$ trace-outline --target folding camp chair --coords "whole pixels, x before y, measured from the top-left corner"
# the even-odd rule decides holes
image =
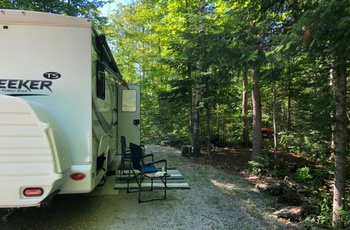
[[[131,158],[130,149],[127,149],[126,144],[126,140],[125,136],[121,136],[121,151],[122,151],[121,155],[121,159],[119,171],[119,178],[121,181],[121,177],[125,169],[126,163],[127,162],[131,162]],[[129,175],[130,173],[130,167],[129,169]],[[127,164],[130,165],[130,164],[131,163]]]
[[[154,154],[149,154],[143,155],[143,148],[140,146],[130,142],[131,159],[131,163],[132,177],[128,179],[127,191],[130,192],[129,188],[130,182],[134,179],[136,180],[138,187],[139,196],[138,197],[138,201],[139,203],[147,201],[158,200],[166,199],[167,183],[167,178],[170,174],[167,174],[167,162],[165,159],[154,161]],[[159,179],[164,186],[164,194],[162,198],[145,200],[141,200],[141,193],[145,191],[153,191],[153,179]],[[150,188],[142,188],[142,184],[146,178],[150,180]],[[155,165],[162,166],[157,168]]]

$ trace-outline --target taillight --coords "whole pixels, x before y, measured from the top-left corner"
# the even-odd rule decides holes
[[[25,188],[23,192],[24,196],[31,197],[42,196],[44,192],[45,191],[41,188]]]
[[[85,174],[83,173],[75,173],[70,175],[71,179],[76,180],[81,180],[85,178]]]

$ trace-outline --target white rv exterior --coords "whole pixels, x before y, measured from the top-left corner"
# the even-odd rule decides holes
[[[119,153],[118,146],[121,134],[126,136],[129,141],[140,143],[139,104],[139,89],[136,85],[128,87],[124,82],[103,35],[98,35],[87,19],[37,12],[10,10],[0,10],[0,186],[0,208],[6,208],[40,206],[57,193],[63,194],[72,193],[87,193],[92,191],[105,176],[111,164]],[[125,104],[130,103],[130,96],[135,94],[136,105],[126,110],[118,108],[128,108]],[[130,92],[124,103],[122,98],[118,98],[124,90]],[[118,125],[132,122],[129,126]]]

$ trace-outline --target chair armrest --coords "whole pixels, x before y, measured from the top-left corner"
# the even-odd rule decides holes
[[[142,160],[142,164],[145,165],[145,164],[149,164],[154,161],[154,154],[147,154],[143,156],[141,160]],[[151,158],[151,160],[146,160],[149,158]],[[150,162],[145,162],[145,160],[148,161]]]
[[[159,160],[149,163],[153,165],[157,164],[164,163],[164,171],[167,172],[167,160],[163,159],[161,160]]]

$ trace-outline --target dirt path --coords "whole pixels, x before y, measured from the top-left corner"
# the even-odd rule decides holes
[[[53,201],[53,206],[48,209],[29,209],[19,212],[11,218],[8,223],[1,223],[0,228],[5,230],[26,229],[62,229],[73,230],[120,229],[209,229],[255,229],[264,229],[268,230],[275,229],[302,229],[294,225],[282,222],[272,216],[273,208],[276,204],[270,197],[254,190],[253,186],[238,174],[230,173],[223,170],[218,170],[211,166],[199,164],[188,158],[181,157],[180,151],[169,147],[155,146],[146,146],[146,152],[155,154],[156,159],[167,158],[169,167],[176,167],[186,179],[191,187],[191,190],[169,190],[167,199],[162,201],[156,201],[138,204],[136,193],[127,194],[126,191],[117,191],[112,189],[114,178],[109,176],[106,186],[98,188],[94,193],[87,195],[73,195],[59,196]],[[149,194],[156,195],[156,191]]]

